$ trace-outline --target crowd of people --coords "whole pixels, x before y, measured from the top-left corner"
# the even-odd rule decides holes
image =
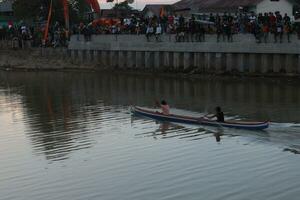
[[[25,48],[31,46],[29,47],[50,46],[57,47],[62,46],[66,46],[67,44],[67,36],[68,34],[66,30],[58,23],[56,23],[50,28],[48,36],[47,42],[43,41],[44,37],[44,30],[40,28],[41,27],[37,25],[33,26],[28,25],[25,23],[20,23],[19,25],[15,25],[9,24],[8,26],[4,26],[0,27],[0,40],[4,40],[11,41],[11,44],[13,48]]]
[[[279,12],[273,13],[256,14],[252,13],[242,13],[233,15],[228,13],[204,16],[194,15],[190,17],[186,17],[174,15],[162,16],[156,16],[145,18],[132,15],[131,17],[124,19],[120,19],[117,23],[116,21],[106,24],[91,23],[87,25],[80,24],[82,25],[73,28],[73,33],[83,34],[87,40],[94,34],[144,34],[149,42],[152,36],[158,41],[161,41],[159,37],[163,34],[175,34],[176,42],[204,42],[206,34],[216,34],[216,42],[225,41],[232,42],[234,34],[248,33],[253,34],[257,42],[267,42],[271,41],[276,42],[283,42],[283,36],[285,35],[289,43],[291,33],[297,33],[300,38],[300,26],[293,22],[293,20],[287,14],[283,15]],[[271,34],[273,39],[271,40],[270,39]]]
[[[162,41],[161,36],[164,34],[170,35],[175,35],[175,42],[204,42],[207,34],[216,35],[216,42],[233,42],[234,34],[243,34],[247,33],[253,34],[257,42],[284,42],[282,41],[291,42],[290,37],[291,33],[297,33],[300,40],[300,24],[294,23],[294,20],[286,14],[282,16],[280,12],[273,13],[272,12],[263,14],[243,13],[233,15],[229,13],[204,15],[193,15],[186,17],[174,15],[170,15],[147,17],[141,17],[133,15],[131,17],[123,19],[114,19],[106,20],[105,22],[97,20],[87,24],[81,23],[78,25],[73,25],[70,32],[57,22],[49,28],[49,34],[47,42],[43,41],[44,31],[40,26],[29,26],[22,22],[17,27],[10,24],[6,27],[0,27],[0,40],[4,39],[13,41],[13,46],[23,48],[27,45],[36,46],[51,46],[56,47],[63,46],[67,46],[68,37],[72,34],[83,35],[86,41],[91,40],[91,36],[97,34],[144,34],[148,42],[154,40],[158,42]]]

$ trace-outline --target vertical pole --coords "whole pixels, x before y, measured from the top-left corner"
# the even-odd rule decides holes
[[[65,26],[67,33],[67,39],[69,36],[70,25],[69,22],[69,7],[68,2],[67,0],[63,0],[64,17],[65,19]]]
[[[44,40],[43,41],[45,45],[48,38],[49,27],[52,14],[52,5],[53,1],[51,0],[49,8],[47,23],[45,29],[44,36]]]

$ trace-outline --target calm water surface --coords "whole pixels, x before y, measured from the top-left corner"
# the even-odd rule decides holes
[[[139,76],[116,74],[56,72],[39,73],[31,72],[0,72],[0,200],[7,200],[49,200],[58,199],[67,200],[71,199],[132,200],[202,199],[211,200],[223,199],[250,200],[281,199],[298,200],[300,195],[300,82],[292,80],[215,78],[191,79],[180,79],[152,76]],[[166,98],[176,113],[202,115],[212,110],[217,105],[222,106],[228,118],[235,119],[258,120],[270,119],[272,123],[269,130],[262,132],[245,131],[230,129],[218,129],[156,122],[150,119],[134,117],[130,114],[130,105],[153,107],[154,100]]]

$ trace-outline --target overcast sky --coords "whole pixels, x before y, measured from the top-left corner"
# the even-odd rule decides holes
[[[133,0],[136,1],[132,4],[130,5],[133,6],[135,8],[141,9],[144,8],[145,4],[168,4],[173,3],[178,1],[180,0]],[[106,3],[106,0],[98,0],[100,4],[100,7],[103,8],[112,8],[114,4],[117,1],[115,0],[115,2],[113,3]],[[121,2],[124,0],[119,0],[119,2]]]

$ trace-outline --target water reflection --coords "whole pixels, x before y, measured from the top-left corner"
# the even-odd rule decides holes
[[[22,85],[26,82],[27,86],[31,85],[31,89],[26,86],[26,91],[30,94],[36,90],[35,85],[43,89],[42,95],[46,98],[51,92],[61,96],[63,95],[67,96],[72,100],[76,99],[76,103],[96,103],[99,98],[112,105],[126,105],[130,104],[152,106],[152,102],[156,99],[166,98],[173,107],[203,112],[212,109],[217,105],[224,107],[228,113],[237,114],[244,118],[263,119],[270,119],[277,122],[300,122],[299,116],[300,112],[299,109],[295,109],[300,103],[300,90],[298,81],[275,80],[269,79],[236,79],[230,78],[218,79],[214,78],[210,79],[207,78],[191,80],[187,79],[163,78],[148,76],[138,76],[114,74],[95,74],[57,73],[53,75],[40,73],[26,74],[9,74],[1,75],[9,84]],[[282,115],[283,110],[288,111]]]
[[[161,134],[164,136],[166,136],[166,130],[167,132],[170,127],[170,123],[168,122],[163,122],[163,124],[162,122],[160,126]]]
[[[216,142],[221,142],[221,136],[223,136],[224,130],[222,128],[218,128],[216,132],[214,133],[215,139],[216,137]]]
[[[167,134],[167,130],[168,132],[171,126],[171,123],[170,122],[166,122],[162,121],[163,122],[156,121],[157,124],[159,124],[159,128],[154,132],[153,133],[153,138],[156,139],[157,139],[157,136],[160,135],[163,137],[165,137]]]
[[[129,117],[129,113],[116,117],[117,113],[127,112],[123,108],[129,105],[152,106],[155,99],[167,99],[171,107],[199,112],[209,112],[217,105],[222,106],[229,117],[241,119],[250,119],[261,120],[270,119],[275,122],[284,123],[289,122],[300,123],[300,93],[299,80],[290,80],[219,78],[180,79],[176,78],[163,78],[155,76],[138,76],[123,74],[117,74],[57,72],[46,73],[24,72],[0,72],[2,95],[11,98],[17,95],[21,103],[22,111],[28,127],[27,132],[37,153],[45,154],[46,158],[52,160],[66,159],[72,151],[93,146],[91,135],[91,130],[100,130],[106,127],[113,126],[121,120],[125,120]],[[214,135],[216,141],[220,142],[224,133],[222,129],[212,132],[205,129],[188,128],[167,123],[160,123],[159,128],[150,134],[155,138],[159,135],[164,139],[175,137],[196,140]],[[269,139],[262,133],[265,140]],[[131,123],[135,123],[133,117]]]
[[[155,76],[138,76],[119,74],[56,72],[42,73],[0,72],[0,116],[1,130],[0,137],[0,193],[2,199],[41,199],[45,200],[52,199],[123,199],[128,200],[145,199],[199,199],[199,195],[207,200],[220,199],[273,199],[298,199],[300,186],[299,177],[300,127],[299,94],[298,81],[262,79],[207,78],[191,79],[170,78]],[[248,119],[263,120],[269,118],[273,121],[267,131],[248,131],[216,127],[196,126],[154,121],[150,119],[132,116],[128,105],[152,107],[154,99],[167,99],[175,113],[186,115],[201,116],[220,104],[230,119]],[[219,192],[214,192],[217,187]]]

